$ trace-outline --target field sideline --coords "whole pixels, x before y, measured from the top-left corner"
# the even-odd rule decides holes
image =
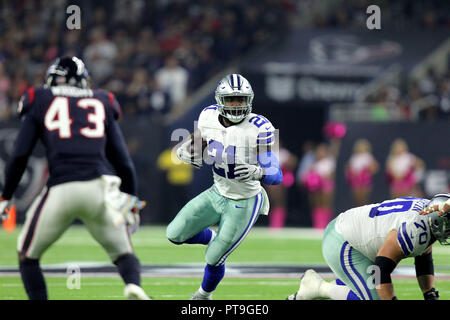
[[[298,289],[298,278],[308,268],[314,267],[327,279],[335,278],[326,265],[321,253],[321,239],[322,233],[311,229],[289,228],[277,231],[259,227],[253,229],[247,238],[228,259],[226,276],[214,294],[214,300],[281,300]],[[106,254],[81,225],[74,225],[46,252],[41,261],[46,278],[50,298],[62,300],[71,299],[122,299],[123,284]],[[153,299],[172,300],[186,300],[201,284],[205,247],[198,245],[174,245],[165,239],[165,226],[142,226],[132,238],[134,247],[143,267],[143,287]],[[2,246],[0,253],[0,300],[27,299],[17,269],[16,241],[21,226],[11,233],[0,230],[0,242]],[[393,276],[397,296],[401,299],[421,300],[422,296],[414,276],[414,259],[405,259],[400,264]],[[436,287],[440,292],[441,300],[450,300],[450,248],[437,245],[433,249],[436,276]],[[66,271],[68,265],[81,267],[80,289],[68,289],[69,277]]]

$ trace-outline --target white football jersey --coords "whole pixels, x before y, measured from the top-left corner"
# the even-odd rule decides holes
[[[200,114],[197,125],[202,137],[208,144],[207,148],[208,158],[203,160],[212,167],[214,182],[220,194],[228,198],[236,200],[249,198],[261,192],[261,182],[255,180],[244,182],[235,179],[234,172],[235,165],[245,163],[258,165],[257,156],[257,147],[272,146],[275,140],[275,130],[271,123],[263,116],[251,113],[240,123],[229,127],[224,127],[219,121],[219,113],[217,105],[211,105],[203,110]]]
[[[340,214],[337,218],[335,226],[337,232],[341,234],[348,242],[352,246],[371,260],[374,261],[379,250],[385,241],[389,232],[396,229],[398,233],[397,240],[406,257],[414,257],[422,254],[428,249],[431,235],[431,232],[425,216],[419,215],[419,213],[429,201],[428,199],[414,198],[398,198],[391,200],[387,200],[381,203],[368,205],[351,209]]]

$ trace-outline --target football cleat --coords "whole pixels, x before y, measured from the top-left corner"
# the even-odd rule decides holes
[[[286,300],[310,300],[320,298],[319,290],[321,285],[324,280],[312,269],[308,269],[302,276],[300,279],[300,285],[299,290],[295,293],[287,297]]]
[[[289,295],[286,299],[287,300],[297,300],[297,297],[298,291],[293,294]]]
[[[125,287],[124,292],[124,296],[129,300],[151,300],[151,298],[147,296],[143,289],[140,287],[134,284],[127,284]]]
[[[197,290],[193,295],[192,293],[190,300],[212,300],[212,295],[211,293],[207,294],[205,294]]]

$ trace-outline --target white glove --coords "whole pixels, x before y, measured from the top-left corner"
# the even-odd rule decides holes
[[[441,203],[439,206],[439,210],[442,214],[447,213],[449,213],[450,211],[450,199],[445,202],[446,203]]]
[[[8,213],[10,202],[9,200],[4,200],[2,197],[0,200],[0,220],[7,220],[8,218]]]
[[[253,180],[261,180],[261,177],[262,179],[264,173],[262,167],[256,165],[248,164],[239,164],[241,165],[236,165],[234,171],[235,179],[239,180],[240,181],[245,182]]]
[[[421,215],[425,215],[430,213],[433,212],[438,211],[440,212],[439,215],[442,215],[450,212],[450,199],[445,202],[431,206],[426,208],[420,212]]]
[[[122,192],[116,192],[118,193],[110,194],[108,201],[108,205],[118,211],[122,216],[119,221],[124,222],[127,227],[130,234],[136,233],[140,223],[140,217],[139,212],[146,206],[146,202],[140,200],[135,196]]]
[[[202,166],[202,155],[200,154],[192,154],[190,150],[191,150],[191,144],[192,140],[190,139],[189,139],[178,148],[176,152],[178,159],[188,164],[190,164],[197,168],[201,168]]]

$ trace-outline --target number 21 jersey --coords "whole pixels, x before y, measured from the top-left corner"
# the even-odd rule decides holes
[[[204,109],[200,114],[197,126],[203,139],[208,142],[207,149],[208,158],[204,159],[207,164],[212,165],[214,183],[221,195],[236,200],[249,198],[258,194],[261,190],[261,186],[260,181],[253,180],[244,182],[235,179],[234,170],[235,165],[244,163],[258,165],[257,155],[258,147],[262,148],[272,146],[275,140],[275,130],[271,123],[263,116],[251,113],[240,123],[225,128],[219,121],[219,111],[215,104]]]

